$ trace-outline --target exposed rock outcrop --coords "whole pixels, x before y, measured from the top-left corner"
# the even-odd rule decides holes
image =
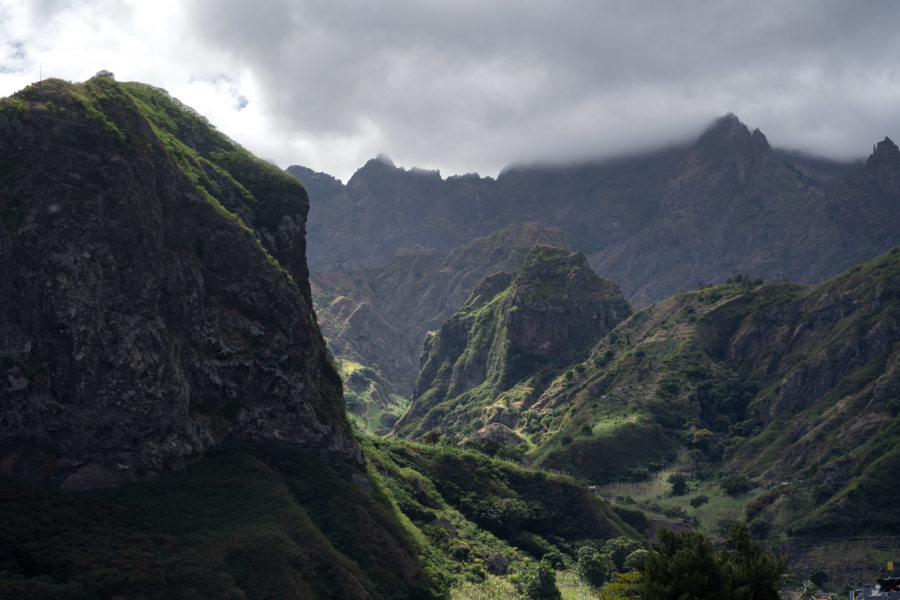
[[[304,227],[308,205],[302,185],[255,159],[160,90],[99,77],[80,85],[48,80],[3,101],[0,116],[0,156],[3,209],[0,242],[0,416],[0,471],[73,489],[104,486],[143,478],[161,469],[180,465],[225,438],[286,440],[359,463],[361,456],[344,417],[340,380],[329,363],[313,311],[306,274]]]
[[[497,422],[514,422],[518,413],[527,408],[547,381],[541,382],[541,372],[571,362],[586,354],[595,341],[605,335],[630,314],[631,309],[615,283],[597,276],[589,267],[585,256],[554,247],[537,245],[531,250],[520,269],[512,276],[503,273],[484,279],[473,291],[465,306],[448,320],[424,345],[422,367],[409,410],[396,424],[395,431],[405,436],[415,436],[438,425],[447,432],[467,435],[483,416],[493,415]],[[503,404],[511,410],[486,410],[504,391],[509,393]],[[511,392],[512,387],[528,379],[528,392]]]

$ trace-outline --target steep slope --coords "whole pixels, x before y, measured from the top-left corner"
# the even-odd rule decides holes
[[[362,459],[344,416],[339,379],[326,360],[326,350],[314,316],[306,273],[304,227],[308,203],[302,186],[275,168],[254,158],[162,91],[139,84],[123,84],[98,76],[82,85],[46,80],[2,101],[0,120],[0,157],[3,206],[0,234],[0,305],[0,464],[3,472],[73,488],[97,487],[136,480],[185,461],[227,438],[286,440],[356,462]]]
[[[571,472],[597,483],[641,479],[664,466],[682,471],[701,488],[714,488],[716,477],[730,473],[743,475],[748,489],[776,486],[746,512],[759,531],[786,530],[795,533],[858,534],[862,532],[900,533],[896,512],[884,494],[884,476],[896,467],[900,343],[900,251],[896,249],[816,287],[736,278],[724,285],[684,292],[632,315],[594,345],[589,358],[556,366],[543,392],[529,403],[528,411],[503,412],[515,442],[527,442],[531,463]],[[474,412],[481,405],[472,399],[452,411],[460,418],[425,423],[456,432],[482,427],[487,411]],[[480,347],[460,337],[459,356],[477,353]],[[447,322],[450,326],[466,315],[465,310]],[[422,379],[431,377],[427,364]]]
[[[810,283],[819,282],[900,242],[899,212],[888,208],[896,204],[898,168],[891,160],[875,160],[880,167],[840,164],[773,150],[761,132],[750,130],[732,114],[718,120],[693,143],[629,157],[571,166],[513,166],[495,180],[472,175],[442,179],[438,173],[397,168],[384,157],[370,161],[346,184],[297,166],[288,171],[316,184],[316,193],[311,194],[310,263],[313,269],[330,271],[386,265],[397,249],[417,245],[441,249],[456,247],[515,222],[530,221],[561,228],[574,249],[585,253],[595,271],[618,282],[630,302],[640,307],[702,282],[719,282],[737,273],[748,273],[754,277]],[[876,154],[888,157],[887,146]]]
[[[342,366],[348,409],[357,426],[365,430],[382,433],[388,430],[406,407],[419,367],[419,356],[426,333],[437,329],[454,312],[460,308],[477,282],[489,274],[518,269],[530,249],[537,244],[565,246],[565,238],[558,229],[525,223],[513,225],[450,251],[420,248],[400,250],[386,267],[330,273],[312,272],[311,279],[317,314],[330,348]]]
[[[631,311],[615,283],[600,278],[590,270],[583,255],[548,246],[534,246],[515,275],[502,273],[486,278],[474,290],[463,308],[446,322],[436,334],[427,341],[423,353],[423,364],[409,409],[395,426],[395,432],[402,436],[417,437],[433,427],[457,437],[468,435],[487,424],[508,425],[514,423],[540,393],[553,369],[577,359]]]
[[[577,544],[636,533],[574,481],[488,459],[475,452],[353,437],[345,418],[338,375],[330,365],[312,308],[304,257],[305,193],[300,183],[252,157],[162,90],[99,76],[81,85],[49,80],[0,102],[0,306],[0,586],[2,598],[249,598],[432,599],[446,597],[449,586],[460,580],[516,571],[546,552],[574,553]]]

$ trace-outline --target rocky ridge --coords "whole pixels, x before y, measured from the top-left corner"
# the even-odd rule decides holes
[[[561,230],[530,223],[513,225],[461,247],[447,251],[417,247],[400,250],[388,265],[381,268],[359,269],[343,272],[312,272],[310,277],[319,321],[330,348],[342,366],[345,390],[351,417],[359,428],[385,434],[406,408],[419,368],[419,357],[426,334],[439,328],[447,318],[462,306],[474,286],[481,278],[494,273],[516,271],[534,244],[567,245]]]
[[[424,345],[421,369],[410,407],[395,427],[396,434],[415,437],[434,427],[467,436],[486,424],[510,425],[535,401],[546,381],[542,373],[576,359],[589,349],[594,340],[604,335],[629,314],[631,310],[615,283],[602,279],[591,271],[584,256],[558,248],[538,245],[530,251],[521,268],[514,274],[500,273],[485,279],[475,288],[463,308],[446,322]]]
[[[634,156],[569,166],[512,166],[495,179],[471,175],[443,178],[436,172],[400,169],[385,159],[372,159],[345,184],[298,166],[288,171],[314,184],[309,232],[311,269],[333,271],[386,265],[398,249],[417,245],[447,250],[516,222],[529,221],[561,228],[573,249],[584,252],[595,271],[618,282],[629,301],[639,308],[702,282],[720,282],[740,272],[769,280],[819,283],[900,243],[898,211],[886,209],[898,202],[897,166],[886,159],[888,145],[879,144],[868,164],[837,163],[772,149],[762,131],[749,129],[733,114],[718,119],[692,143]]]

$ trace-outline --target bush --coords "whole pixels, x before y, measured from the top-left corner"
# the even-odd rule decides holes
[[[668,478],[668,483],[672,485],[671,496],[680,496],[686,494],[688,490],[688,487],[686,479],[684,475],[680,473],[673,473]]]
[[[598,588],[605,583],[614,570],[615,566],[609,555],[600,553],[596,548],[586,545],[578,549],[577,556],[577,560],[575,570],[579,577],[586,583],[594,588]]]
[[[725,493],[732,497],[737,497],[746,493],[753,489],[753,485],[751,481],[742,475],[736,474],[730,474],[723,477],[720,482],[721,487]]]
[[[707,503],[709,499],[707,495],[698,495],[691,499],[690,503],[693,508],[697,508]]]
[[[552,568],[546,563],[540,562],[536,567],[525,572],[515,579],[516,586],[521,594],[529,600],[561,600],[561,595],[556,584],[556,575]]]

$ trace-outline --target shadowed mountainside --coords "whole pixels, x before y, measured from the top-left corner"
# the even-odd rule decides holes
[[[311,186],[311,217],[309,227],[310,266],[313,270],[332,271],[387,264],[398,249],[417,245],[447,250],[516,222],[529,221],[561,228],[574,250],[584,252],[595,271],[618,282],[634,306],[644,306],[702,282],[720,282],[739,272],[771,280],[817,283],[900,243],[900,181],[896,147],[888,138],[878,144],[865,165],[841,164],[773,150],[761,132],[751,131],[732,114],[718,120],[693,143],[629,157],[572,166],[519,166],[506,169],[496,180],[472,175],[441,178],[438,172],[399,169],[384,157],[369,161],[344,185],[329,176],[294,165],[287,170]]]
[[[255,158],[216,131],[206,121],[158,89],[99,76],[81,85],[49,80],[3,100],[0,115],[0,154],[2,199],[0,321],[0,466],[3,472],[73,488],[97,487],[140,479],[189,459],[227,438],[287,440],[354,461],[362,459],[345,417],[339,378],[326,359],[325,345],[315,321],[306,271],[304,231],[308,202],[303,186],[274,167]]]

